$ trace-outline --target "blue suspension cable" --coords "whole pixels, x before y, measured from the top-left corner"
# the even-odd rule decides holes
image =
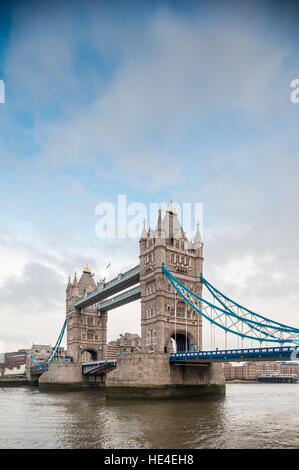
[[[228,297],[218,290],[205,279],[201,273],[201,280],[206,287],[208,288],[208,286],[220,295],[233,304],[238,307],[257,317],[276,325],[283,327],[282,331],[277,328],[280,331],[299,333],[299,329],[290,326],[270,319],[254,312],[242,306]],[[248,319],[249,322],[255,323],[260,325],[264,325],[258,322],[252,322],[254,321]],[[272,328],[275,328],[274,325],[271,325]]]
[[[289,333],[299,333],[299,329],[292,328],[293,327],[282,328],[272,325],[266,325],[263,323],[248,319],[245,320],[244,317],[242,317],[233,312],[232,313],[228,313],[228,311],[221,308],[215,305],[204,299],[194,292],[192,291],[182,283],[171,273],[167,269],[163,264],[162,268],[165,275],[167,271],[169,276],[170,276],[180,285],[187,291],[202,302],[217,310],[230,316],[232,316],[238,319],[243,322],[245,321],[262,327],[267,327],[271,326],[272,329]],[[269,322],[271,322],[271,320],[267,319]],[[248,311],[253,314],[255,313]],[[273,322],[276,323],[278,322]]]
[[[60,345],[65,332],[67,321],[66,319],[65,321],[59,335],[54,347],[53,348],[50,354],[44,363],[51,363],[55,356],[58,349]],[[33,354],[31,356],[33,361],[36,365],[40,365],[43,363],[41,363],[35,358]]]
[[[226,315],[233,316],[239,319],[244,322],[244,318],[238,316],[234,314],[228,314],[228,312],[218,307],[203,299],[195,293],[188,288],[170,273],[167,269],[163,263],[162,268],[164,273],[168,279],[175,289],[180,295],[194,310],[212,323],[218,326],[222,329],[231,333],[238,335],[239,337],[251,339],[261,342],[267,342],[265,341],[280,343],[292,342],[292,340],[282,339],[278,339],[258,338],[241,333],[232,330],[228,328],[214,320],[204,313],[183,294],[179,287],[175,283],[179,284],[184,289],[192,295],[199,299],[201,301],[207,304],[211,307],[226,314]]]

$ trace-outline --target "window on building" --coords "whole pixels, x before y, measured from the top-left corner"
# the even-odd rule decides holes
[[[93,340],[94,336],[94,335],[93,331],[88,331],[87,334],[87,339],[89,340]]]

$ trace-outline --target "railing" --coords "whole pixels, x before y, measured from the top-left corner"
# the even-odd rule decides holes
[[[112,280],[102,284],[102,287],[97,287],[92,291],[88,293],[86,292],[83,297],[82,297],[76,302],[75,306],[79,305],[83,302],[92,297],[95,296],[100,293],[117,285],[134,276],[140,272],[140,266],[139,264],[124,273],[120,273],[113,279]]]
[[[108,360],[106,361],[96,361],[85,363],[82,364],[82,366],[83,374],[87,374],[98,369],[104,369],[102,370],[113,368],[116,366],[116,360]]]
[[[98,304],[98,310],[102,310],[110,306],[120,302],[141,293],[141,289],[140,285],[123,293],[113,297],[107,300],[103,301]]]
[[[42,364],[35,366],[34,366],[30,368],[30,371],[32,375],[40,375],[48,370],[48,363],[46,364]]]
[[[124,273],[119,273],[118,276],[104,284],[104,289],[112,287],[114,285],[118,284],[118,283],[123,281],[140,272],[140,266],[139,264]]]
[[[212,359],[218,360],[225,359],[231,359],[235,358],[242,359],[248,358],[271,357],[290,357],[293,351],[297,349],[296,347],[272,347],[268,348],[254,348],[244,349],[222,350],[188,352],[170,353],[170,361],[175,361],[180,360],[180,361]]]
[[[30,368],[31,374],[35,375],[40,374],[48,370],[48,365],[49,363],[40,363],[37,365],[33,366]],[[72,362],[72,358],[70,357],[65,357],[65,358],[58,360],[53,360],[53,362],[51,362],[51,364],[59,364],[70,363]]]

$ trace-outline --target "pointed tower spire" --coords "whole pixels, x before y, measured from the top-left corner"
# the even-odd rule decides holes
[[[77,273],[75,270],[73,285],[73,287],[77,287],[78,286]]]
[[[140,240],[148,239],[147,238],[146,223],[146,219],[144,219],[143,222],[143,228]]]
[[[168,208],[168,212],[174,214],[176,214],[176,211],[174,207],[173,208],[172,199],[170,202],[170,206]]]
[[[157,226],[156,231],[158,239],[159,238],[163,237],[162,236],[162,219],[161,212],[162,212],[161,208],[159,208],[159,212]]]
[[[203,243],[202,244],[202,240],[199,229],[199,223],[195,224],[197,225],[197,229],[196,234],[194,240],[194,247],[195,249],[200,248],[201,248]]]
[[[77,274],[75,271],[75,273],[72,289],[72,296],[75,297],[79,297],[79,286],[77,278]]]
[[[72,285],[70,281],[70,275],[68,278],[68,282],[67,286],[66,291],[70,291],[72,287]]]
[[[91,274],[91,272],[88,266],[88,264],[85,265],[87,266],[83,269],[83,273]]]

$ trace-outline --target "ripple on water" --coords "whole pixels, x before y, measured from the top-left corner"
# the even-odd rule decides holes
[[[227,386],[227,397],[203,399],[196,401],[179,400],[171,401],[106,401],[101,392],[94,391],[76,392],[56,392],[42,393],[29,387],[0,389],[0,448],[165,448],[299,448],[299,386],[294,384],[233,384]]]

